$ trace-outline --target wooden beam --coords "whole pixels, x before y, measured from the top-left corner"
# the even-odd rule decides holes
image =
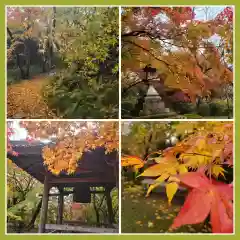
[[[51,184],[56,184],[77,183],[87,183],[104,184],[108,184],[113,183],[114,185],[115,179],[113,178],[82,178],[67,178],[61,177],[59,178],[52,178],[50,181]]]
[[[44,181],[44,188],[42,200],[42,204],[41,211],[39,227],[39,233],[44,233],[45,231],[45,226],[47,219],[48,205],[49,195],[48,197],[49,191],[49,186],[48,177],[46,174]]]
[[[117,233],[119,232],[118,229],[110,228],[106,228],[88,227],[76,226],[57,224],[46,224],[45,228],[48,230],[52,230],[67,231],[87,233]]]
[[[75,172],[75,174],[78,173],[91,173],[94,171],[90,170],[89,170],[78,167]]]
[[[84,223],[82,221],[78,220],[63,220],[63,224],[67,225],[76,226],[80,226]],[[105,228],[109,229],[109,225],[107,223],[103,224],[105,223],[101,223],[101,227],[105,227]],[[117,224],[112,224],[112,228],[117,229],[118,229],[119,225]],[[88,226],[86,225],[85,225],[83,226]]]
[[[64,203],[64,193],[63,188],[59,188],[58,204],[58,208],[57,219],[57,224],[62,224],[63,219]]]
[[[99,194],[105,194],[105,192],[103,191],[91,191],[90,190],[91,194],[96,194],[94,193]],[[64,191],[63,194],[65,196],[70,195],[68,194],[72,194],[75,192],[73,191]],[[56,196],[58,197],[59,195],[59,193],[49,193],[48,195],[49,197]],[[39,196],[44,196],[41,194],[39,194]]]

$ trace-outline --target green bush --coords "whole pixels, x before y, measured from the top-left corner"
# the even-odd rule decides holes
[[[227,101],[223,101],[224,100],[220,101],[216,101],[209,104],[211,116],[227,116],[232,115],[233,111],[233,104],[231,103],[228,104]]]
[[[209,103],[204,103],[200,104],[200,105],[197,111],[199,115],[204,116],[214,116],[218,117],[225,116],[232,116],[233,110],[233,104],[231,101],[228,105],[227,101],[223,100],[217,100],[219,101],[215,101],[208,104]]]
[[[209,104],[205,103],[201,103],[203,104],[200,104],[197,110],[197,113],[202,116],[211,116]]]
[[[90,79],[86,79],[80,75],[76,73],[72,75],[66,74],[55,76],[51,79],[50,84],[44,88],[43,94],[49,104],[50,108],[54,109],[57,116],[67,118],[84,118],[82,119],[91,118],[117,118],[118,114],[118,82],[113,79],[109,79],[109,82],[106,78],[101,80],[97,80],[94,78]]]
[[[233,115],[233,102],[229,103],[229,106],[227,106],[227,104],[223,111],[223,115],[225,116],[229,116],[232,117]]]
[[[220,104],[216,102],[213,102],[209,104],[210,114],[212,116],[222,116],[223,114],[223,109],[225,106],[223,105],[222,107],[221,104]]]
[[[183,102],[176,102],[171,106],[173,106],[173,110],[179,113],[180,114],[184,114],[193,113],[195,110],[195,105],[193,103]]]

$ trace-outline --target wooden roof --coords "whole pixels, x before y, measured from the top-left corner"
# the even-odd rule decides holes
[[[103,147],[99,147],[94,150],[86,152],[83,154],[79,162],[78,168],[74,174],[70,175],[64,172],[57,176],[54,175],[48,171],[46,167],[43,163],[42,152],[43,147],[47,145],[43,143],[39,141],[35,141],[30,143],[26,141],[12,141],[11,143],[14,151],[18,152],[18,156],[14,156],[8,153],[8,157],[19,167],[28,173],[43,184],[46,173],[49,177],[49,180],[52,186],[66,186],[73,187],[80,183],[85,183],[91,186],[101,186],[108,185],[115,186],[118,178],[118,152],[113,152],[105,155],[105,150]],[[50,143],[49,145],[54,145],[54,143]]]

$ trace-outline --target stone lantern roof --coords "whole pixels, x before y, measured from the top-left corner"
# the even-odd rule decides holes
[[[150,85],[147,92],[146,97],[147,98],[156,98],[157,100],[157,98],[161,99],[160,95],[158,93],[153,86]]]

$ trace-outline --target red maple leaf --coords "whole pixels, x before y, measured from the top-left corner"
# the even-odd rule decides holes
[[[177,228],[183,225],[190,224],[198,224],[204,221],[210,213],[211,224],[213,233],[233,233],[233,189],[232,185],[218,182],[213,180],[212,182],[205,176],[203,172],[191,172],[183,175],[179,178],[182,184],[187,186],[190,190],[185,202],[178,215],[174,220],[172,228]]]
[[[8,127],[7,130],[7,137],[11,137],[14,133],[14,130],[13,129]]]
[[[161,12],[161,8],[151,8],[151,14],[153,17],[157,15]]]
[[[226,7],[225,9],[216,16],[215,20],[222,22],[232,22],[233,20],[233,8],[230,7]]]
[[[14,151],[12,151],[12,155],[17,157],[18,155],[19,157],[19,153]]]

